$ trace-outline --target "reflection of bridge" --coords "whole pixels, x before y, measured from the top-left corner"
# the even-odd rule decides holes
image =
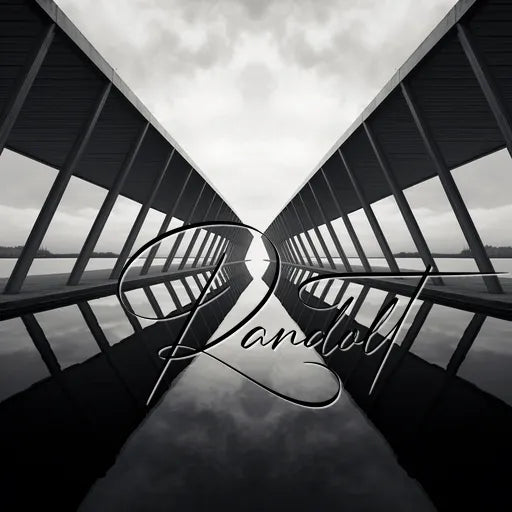
[[[52,1],[14,0],[0,5],[0,153],[6,148],[58,169],[58,174],[36,219],[10,278],[3,283],[4,293],[0,301],[1,307],[12,307],[27,294],[40,300],[60,294],[69,296],[71,288],[104,286],[118,277],[131,252],[151,207],[165,215],[159,233],[167,231],[173,218],[179,218],[186,224],[203,220],[239,220],[225,201],[207,181],[197,167],[133,94],[112,69]],[[69,275],[56,281],[27,275],[72,176],[76,176],[108,191]],[[242,259],[251,235],[235,229],[212,228],[193,235],[187,248],[178,238],[161,266],[153,265],[156,249],[149,254],[140,274],[158,274],[173,267],[181,253],[188,267],[208,266],[222,250],[226,250],[232,259]],[[91,276],[85,270],[99,238],[119,196],[130,198],[140,204],[139,212],[113,268]]]
[[[370,395],[369,390],[390,345],[379,333],[373,346],[385,344],[372,355],[365,355],[363,345],[355,345],[347,351],[336,351],[326,359],[327,364],[340,376],[344,388],[391,445],[400,463],[409,474],[419,481],[438,510],[502,510],[510,508],[511,501],[508,474],[504,469],[512,452],[510,429],[512,425],[512,407],[496,397],[482,390],[458,375],[459,370],[467,357],[488,317],[476,312],[468,323],[445,368],[432,364],[410,352],[420,332],[429,321],[436,322],[432,316],[433,302],[423,300],[400,344],[393,344],[374,391]],[[307,287],[303,303],[297,299],[297,284],[314,275],[312,271],[287,264],[276,295],[305,334],[313,334],[317,329],[325,331],[338,310],[316,311],[306,306],[325,307],[354,297],[354,304],[334,333],[334,340],[341,340],[350,329],[357,328],[364,335],[368,327],[356,319],[371,290],[370,286],[363,286],[355,295],[348,291],[348,282],[330,281]],[[387,293],[380,307],[395,297],[395,293]],[[270,267],[264,279],[268,284],[272,271]],[[489,367],[487,372],[493,372],[495,368]]]
[[[144,403],[164,364],[155,354],[175,336],[181,320],[144,327],[134,316],[126,317],[135,333],[113,345],[88,300],[114,294],[117,279],[152,208],[165,215],[159,233],[167,231],[174,217],[186,223],[239,219],[189,159],[51,0],[13,0],[0,4],[0,150],[9,149],[58,169],[58,174],[30,232],[23,251],[0,296],[0,313],[6,318],[20,317],[32,343],[31,349],[49,376],[44,380],[32,379],[30,388],[6,393],[0,404],[0,440],[4,466],[2,500],[19,509],[47,508],[69,510],[78,504],[93,482],[109,468],[122,445],[149,412]],[[348,214],[362,208],[392,272],[399,269],[371,204],[392,194],[424,264],[436,264],[403,190],[438,175],[480,271],[493,272],[492,265],[451,174],[451,169],[506,146],[512,153],[512,126],[509,110],[512,103],[512,2],[461,0],[331,151],[266,231],[281,249],[285,264],[277,295],[305,333],[327,326],[328,315],[313,311],[297,301],[297,284],[313,273],[337,270],[339,259],[348,272],[353,270],[333,221],[341,218],[364,270],[373,271]],[[489,276],[465,289],[448,279],[431,283],[401,345],[394,347],[373,395],[367,393],[384,351],[362,357],[361,347],[329,358],[327,363],[340,374],[346,389],[390,443],[404,468],[419,481],[439,508],[449,510],[484,508],[510,501],[506,468],[512,449],[509,439],[512,422],[511,407],[457,375],[490,311],[501,318],[511,318],[509,284]],[[207,273],[224,250],[231,261],[243,260],[252,235],[229,227],[196,230],[189,241],[176,236],[162,263],[155,263],[156,249],[149,252],[142,267],[130,270],[124,292],[133,310],[138,309],[129,293],[140,290],[151,315],[162,318],[172,312],[182,313],[194,301]],[[109,190],[69,275],[26,277],[72,175]],[[409,351],[437,301],[474,312],[445,369],[431,365]],[[75,303],[97,349],[96,355],[65,368],[35,313]],[[113,268],[100,271],[85,270],[115,203],[121,195],[140,203],[140,210]],[[199,313],[189,337],[199,346],[214,332],[250,280],[245,265],[226,265],[216,288],[230,290]],[[386,300],[411,291],[412,285],[396,279],[366,281],[342,327],[352,326],[373,285],[387,290]],[[348,282],[336,290],[333,282],[309,288],[309,300],[337,304],[348,289]],[[173,364],[166,383],[170,385],[186,364]],[[14,362],[25,363],[24,356],[15,353]]]
[[[20,317],[35,347],[29,354],[18,351],[18,338],[10,352],[7,348],[2,357],[9,355],[20,373],[28,372],[26,363],[32,353],[38,352],[47,369],[48,378],[34,382],[29,388],[6,397],[2,396],[0,406],[0,441],[4,468],[8,468],[0,485],[3,506],[11,509],[28,510],[43,508],[54,510],[74,510],[96,479],[100,478],[113,463],[122,446],[151,410],[145,403],[165,364],[157,355],[158,351],[174,341],[187,316],[143,327],[137,318],[123,314],[115,320],[121,324],[130,323],[135,333],[115,343],[110,341],[94,308],[89,302],[83,301],[77,304],[80,313],[97,346],[97,355],[67,367],[63,366],[50,341],[55,332],[46,332],[34,314],[28,313]],[[245,264],[226,267],[212,288],[215,294],[228,290],[200,311],[188,334],[187,346],[203,347],[251,280]],[[154,287],[144,287],[142,299],[126,298],[135,311],[142,306],[149,307],[154,318],[162,318],[166,314],[179,314],[189,310],[205,280],[203,274],[196,274],[193,280],[174,277],[164,283],[168,293],[158,294]],[[173,362],[158,393],[160,398],[191,360]],[[47,313],[57,318],[67,317],[62,310],[57,309]],[[185,297],[180,299],[178,292],[182,286]],[[74,344],[69,338],[65,344]]]
[[[390,269],[397,272],[398,266],[371,204],[391,195],[396,203],[418,252],[425,265],[437,265],[404,192],[407,188],[437,175],[480,272],[487,273],[494,271],[479,234],[451,174],[452,169],[505,147],[512,155],[512,3],[495,0],[461,0],[406,62],[317,166],[309,178],[270,225],[267,233],[278,242],[286,261],[300,266],[333,269],[339,259],[348,273],[352,267],[332,222],[341,218],[363,268],[367,272],[373,271],[348,214],[362,208]],[[469,296],[475,303],[484,304],[490,300],[503,302],[500,307],[510,310],[510,283],[495,277],[484,277],[462,289],[454,282],[435,283],[430,288],[437,296],[463,301]],[[396,281],[379,284],[396,290]],[[319,247],[312,241],[313,235],[318,238]],[[324,239],[319,227],[329,236]]]

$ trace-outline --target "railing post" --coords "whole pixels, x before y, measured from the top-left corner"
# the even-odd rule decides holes
[[[4,293],[18,293],[21,289],[34,259],[54,216],[73,173],[89,141],[109,94],[111,87],[110,82],[105,85],[89,118],[82,131],[76,140],[62,168],[55,179],[28,237],[5,288]]]
[[[203,266],[207,265],[207,263],[210,259],[212,252],[219,242],[220,234],[216,233],[214,233],[212,240],[209,246],[206,254],[203,260],[202,265]]]
[[[290,263],[294,263],[298,264],[299,262],[293,251],[289,242],[286,238],[283,242],[283,247],[286,252],[288,256],[288,260]]]
[[[375,407],[386,387],[393,376],[397,371],[405,360],[405,357],[409,352],[412,346],[424,324],[433,306],[433,302],[424,301],[421,305],[405,335],[400,345],[394,345],[398,351],[398,357],[386,359],[381,362],[381,366],[382,370],[375,384],[370,400],[371,408]]]
[[[335,247],[345,267],[349,272],[353,271],[350,263],[336,233],[332,224],[328,219],[326,213],[317,196],[310,182],[308,182],[309,188],[318,210],[322,218],[335,245]]]
[[[294,239],[292,238],[292,234],[288,228],[284,216],[284,210],[278,218],[278,220],[281,224],[281,228],[283,232],[286,239],[287,246],[292,250],[292,253],[297,264],[305,265],[305,261],[302,256],[296,244]]]
[[[318,239],[324,252],[329,264],[333,270],[336,268],[334,262],[326,244],[320,231],[314,220],[311,215],[302,195],[299,191],[298,196],[302,204],[307,216],[313,227],[314,232]],[[322,264],[323,267],[323,261]]]
[[[111,350],[112,348],[107,339],[104,332],[99,323],[89,303],[87,302],[79,302],[77,305],[85,321],[85,322],[97,344],[107,363],[123,388],[137,409],[139,409],[142,405],[141,401],[135,395],[123,375],[111,354]]]
[[[184,238],[184,233],[180,233],[177,237],[171,250],[162,268],[162,272],[167,272],[174,258],[183,238]],[[185,226],[189,224],[193,218],[194,215],[206,185],[206,182],[204,182],[196,199],[194,203],[184,224]]]
[[[226,261],[230,260],[232,256],[236,246],[236,241],[240,234],[240,231],[235,228],[229,228],[228,233],[226,238],[227,240],[225,247],[227,253],[226,257]],[[237,221],[236,217],[233,212],[229,216],[229,220],[232,222]]]
[[[433,163],[438,176],[461,228],[479,269],[483,273],[494,273],[494,268],[486,252],[479,234],[467,209],[454,180],[438,146],[429,130],[417,105],[411,94],[410,87],[401,81],[401,89],[415,124],[423,141],[426,151]],[[483,278],[489,293],[504,293],[497,276],[484,276]]]
[[[290,203],[295,213],[297,219],[300,225],[304,235],[307,241],[310,246],[315,257],[318,263],[319,267],[324,267],[323,263],[309,233],[306,229],[305,225],[302,220],[294,203],[294,199],[291,199]]]
[[[162,310],[158,301],[150,287],[151,286],[145,286],[142,288],[148,300],[148,301],[156,316],[156,317],[160,319],[165,318],[165,316]]]
[[[500,91],[480,49],[469,28],[465,25],[459,22],[457,25],[457,32],[459,41],[476,78],[495,118],[504,139],[510,155],[512,156],[512,118]]]
[[[374,213],[360,185],[358,180],[348,164],[347,160],[340,149],[337,150],[343,166],[347,173],[358,198],[372,229],[385,258],[391,271],[396,273],[400,272],[398,266],[387,241]]]
[[[206,234],[204,237],[199,249],[196,254],[196,256],[192,264],[192,268],[196,267],[207,244],[211,233],[210,231],[206,230]],[[208,216],[216,200],[221,198],[214,194],[214,197],[208,208],[203,220],[208,222]]]
[[[371,146],[382,171],[393,195],[415,245],[421,258],[426,266],[431,266],[435,272],[439,272],[437,266],[409,204],[388,160],[379,144],[373,131],[367,122],[363,122],[363,126]],[[435,284],[443,284],[441,278],[434,278]]]
[[[194,169],[190,168],[182,185],[178,196],[175,201],[170,212],[166,215],[158,232],[158,235],[161,235],[166,232],[173,217],[181,200],[190,178]],[[140,275],[145,275],[148,273],[160,246],[160,244],[156,244],[155,246],[151,248],[140,271]]]
[[[284,227],[285,232],[287,232],[289,237],[288,239],[293,247],[302,265],[306,264],[303,256],[301,252],[298,247],[297,243],[293,237],[293,234],[289,227],[286,217],[286,209],[284,209],[281,214],[281,220]],[[310,266],[312,266],[312,263],[306,251],[304,246],[303,246],[305,254]],[[299,238],[299,242],[303,245],[303,241]]]
[[[176,148],[173,148],[166,160],[159,174],[158,174],[153,182],[149,195],[141,206],[138,214],[132,226],[118,258],[110,276],[110,279],[115,279],[119,278],[124,265],[129,256],[134,244],[157,194],[161,184],[168,170]]]
[[[228,242],[228,239],[221,236],[221,239],[218,244],[212,256],[211,263],[213,265],[217,262],[218,256],[224,251],[226,246]]]
[[[170,282],[165,280],[164,284],[168,291],[175,306],[177,311],[182,311],[183,307],[181,303],[177,294],[172,285],[172,281]]]
[[[366,272],[371,272],[371,267],[361,244],[350,220],[347,213],[343,209],[322,167],[320,171],[328,189],[332,199],[337,209],[339,215],[345,226],[363,267]]]
[[[115,203],[128,174],[132,167],[149,127],[147,120],[143,125],[136,140],[116,176],[114,182],[110,188],[99,211],[73,268],[68,281],[68,285],[76,285],[78,284],[89,261],[93,250],[98,240]]]
[[[178,270],[180,270],[184,268],[187,261],[200,233],[200,229],[196,229],[194,232],[190,242],[180,263]],[[216,197],[215,192],[209,204],[205,214],[202,219],[202,222],[206,220],[209,214],[211,208]],[[204,246],[205,245],[201,244],[201,251]],[[206,235],[202,241],[206,240]]]
[[[14,90],[7,104],[1,113],[0,118],[0,156],[5,146],[10,133],[17,119],[34,81],[37,76],[53,40],[55,33],[55,24],[53,23],[44,28],[41,35],[37,41],[23,67],[14,87]]]
[[[212,240],[209,246],[208,247],[206,254],[202,262],[201,266],[205,266],[215,246],[220,235],[215,233],[213,231],[207,235],[213,234]],[[219,206],[215,215],[214,220],[216,221],[218,220],[224,205],[224,203],[221,199]]]
[[[472,318],[465,330],[461,338],[446,367],[447,374],[456,375],[460,367],[464,361],[479,333],[487,316],[482,313],[476,313]]]

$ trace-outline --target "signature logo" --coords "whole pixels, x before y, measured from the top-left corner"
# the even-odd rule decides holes
[[[429,278],[499,275],[499,273],[457,272],[433,272],[430,266],[422,272],[401,272],[397,274],[386,272],[373,272],[369,273],[353,272],[348,273],[332,272],[307,279],[297,287],[298,299],[313,310],[338,309],[328,328],[313,331],[302,339],[298,339],[298,332],[280,328],[274,336],[267,338],[267,330],[262,326],[253,327],[241,338],[241,348],[248,349],[257,345],[269,346],[274,350],[287,339],[293,345],[314,349],[325,358],[338,351],[345,352],[356,346],[362,346],[365,355],[370,356],[388,346],[368,392],[372,393],[406,320]],[[268,242],[266,246],[274,251],[269,260],[275,261],[275,270],[267,291],[259,302],[237,324],[202,348],[191,347],[183,343],[199,311],[228,291],[230,283],[220,292],[212,293],[212,285],[224,266],[228,264],[225,253],[220,254],[205,285],[199,295],[186,312],[171,316],[173,320],[180,317],[186,318],[174,342],[159,350],[158,355],[165,363],[145,405],[150,405],[172,361],[191,359],[202,353],[215,360],[269,393],[298,406],[318,409],[332,406],[339,398],[342,391],[341,378],[324,363],[310,361],[303,364],[320,367],[334,378],[336,388],[333,394],[324,400],[308,401],[289,396],[260,382],[213,354],[210,350],[225,341],[244,326],[258,314],[276,290],[281,277],[282,264],[278,249],[264,233],[253,227],[245,224],[223,221],[190,224],[161,234],[142,246],[126,263],[118,280],[117,295],[127,314],[141,318],[155,320],[135,313],[127,303],[122,292],[126,274],[134,262],[145,252],[170,237],[182,234],[190,230],[213,228],[229,228],[248,230],[258,234]],[[347,312],[355,297],[350,297],[341,304],[327,305],[323,307],[312,307],[303,298],[303,293],[308,285],[321,281],[335,279],[349,280],[355,278],[359,279],[398,278],[420,278],[401,315],[385,335],[377,335],[386,324],[399,303],[398,297],[394,298],[381,308],[363,336],[358,328],[349,328],[339,336],[339,328],[347,317]],[[170,318],[160,318],[155,321],[168,321]]]

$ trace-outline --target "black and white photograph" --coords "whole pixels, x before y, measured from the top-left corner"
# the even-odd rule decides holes
[[[331,512],[504,512],[512,509],[512,169],[512,0],[0,0],[0,510],[7,512]]]

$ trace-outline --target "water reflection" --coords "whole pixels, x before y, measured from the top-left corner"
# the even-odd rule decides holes
[[[159,314],[143,291],[128,301],[132,309],[150,311],[155,320],[142,322],[122,310],[116,297],[109,297],[35,314],[29,313],[19,318],[1,322],[2,350],[0,361],[1,388],[0,419],[0,447],[4,469],[0,486],[3,509],[11,510],[49,509],[54,510],[75,510],[92,484],[113,464],[122,445],[148,413],[145,402],[162,369],[163,361],[157,357],[158,350],[169,344],[175,337],[185,318],[164,323],[156,322]],[[199,346],[213,334],[223,314],[233,306],[240,294],[233,288],[205,308],[190,332],[190,344]],[[157,396],[162,395],[189,362],[173,363]],[[242,268],[227,270],[233,283],[243,290],[250,281],[250,275]],[[171,290],[184,285],[179,279],[167,282]],[[174,309],[182,309],[182,304],[176,304]],[[116,339],[122,334],[126,336],[120,340]]]
[[[211,273],[199,271],[190,276],[125,292],[129,307],[148,320],[127,315],[114,295],[0,322],[0,447],[3,457],[2,502],[7,509],[106,510],[297,510],[502,510],[509,508],[507,472],[501,470],[512,451],[508,436],[512,426],[510,322],[423,301],[415,303],[371,395],[369,390],[389,345],[368,357],[359,346],[333,353],[325,362],[342,377],[344,392],[336,404],[327,409],[315,410],[298,407],[265,391],[203,353],[191,361],[173,363],[154,407],[147,409],[144,404],[164,364],[155,354],[175,337],[184,319],[158,323],[160,318],[187,310],[198,296]],[[326,329],[337,310],[315,312],[297,300],[297,285],[312,275],[306,270],[284,266],[279,288],[257,317],[223,343],[212,348],[212,354],[272,388],[295,398],[321,400],[334,391],[335,379],[320,368],[305,365],[304,361],[323,361],[315,350],[282,342],[276,350],[259,345],[244,351],[239,343],[252,326],[263,325],[271,336],[280,328],[299,331],[299,337],[316,329]],[[215,284],[216,290],[230,289],[201,312],[190,333],[189,345],[201,347],[236,324],[263,296],[275,265],[253,263],[227,267]],[[395,295],[358,284],[333,281],[310,286],[306,295],[307,304],[337,304],[351,296],[355,297],[341,328],[357,327],[363,333],[379,310]],[[387,325],[379,328],[380,340],[402,313],[408,298],[402,296]]]
[[[371,356],[365,355],[361,346],[355,346],[348,352],[335,352],[327,363],[341,376],[346,390],[371,421],[386,438],[404,469],[422,485],[438,510],[504,510],[510,508],[509,481],[504,470],[512,452],[512,444],[509,438],[512,422],[509,343],[512,331],[510,322],[467,311],[459,310],[418,300],[399,342],[391,347],[384,339],[382,349]],[[327,312],[316,313],[296,301],[293,288],[283,282],[278,295],[288,311],[292,311],[299,324],[317,328],[325,327]],[[349,322],[363,332],[368,326],[368,310],[364,308],[373,295],[363,289],[352,309]],[[389,349],[389,355],[373,393],[368,393]],[[393,294],[381,295],[375,303],[374,316],[381,300],[383,305]],[[313,304],[320,299],[312,289],[307,301]],[[348,286],[343,299],[350,295]]]
[[[390,449],[347,395],[324,412],[301,408],[271,395],[207,356],[201,354],[187,369],[144,424],[127,442],[115,465],[93,488],[79,510],[167,510],[171,508],[187,510],[203,510],[223,507],[228,510],[321,510],[342,505],[350,510],[409,510],[412,502],[417,510],[432,510],[430,503],[419,487],[397,464]],[[317,400],[332,392],[335,383],[330,375],[318,368],[304,365],[305,361],[320,360],[320,356],[301,345],[282,344],[275,352],[268,346],[257,345],[249,351],[241,348],[239,333],[211,350],[218,357],[259,381],[288,395]],[[280,328],[301,330],[274,296],[257,317],[247,324],[244,330],[263,324],[271,332]],[[223,321],[214,337],[233,326],[265,291],[265,283],[255,278]]]

